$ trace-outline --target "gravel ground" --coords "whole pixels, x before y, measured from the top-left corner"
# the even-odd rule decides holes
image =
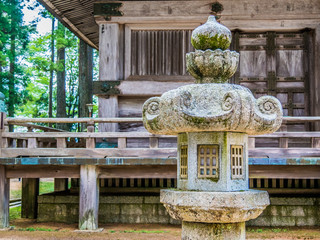
[[[12,239],[16,240],[25,239],[39,240],[46,239],[97,239],[120,240],[180,240],[181,226],[164,225],[156,224],[104,224],[99,226],[104,229],[102,232],[92,233],[82,233],[76,232],[77,228],[76,224],[44,223],[38,223],[33,220],[23,219],[18,219],[10,223],[13,228],[12,230],[0,231],[0,239]],[[282,239],[286,240],[291,239],[320,239],[320,228],[265,228],[251,227],[247,229],[247,239]]]

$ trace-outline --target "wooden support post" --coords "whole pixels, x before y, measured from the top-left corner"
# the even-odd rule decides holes
[[[5,168],[5,166],[1,165],[0,166],[0,229],[8,228],[9,226],[9,208],[10,190],[9,192],[10,185],[10,181],[7,177],[6,179]]]
[[[55,178],[54,181],[54,190],[55,192],[64,191],[68,190],[68,178]]]
[[[24,218],[36,219],[37,217],[37,198],[39,194],[39,178],[23,178],[22,181],[22,200],[21,213],[21,217]]]
[[[111,24],[100,24],[99,29],[99,47],[100,45],[99,54],[99,81],[115,81],[124,79],[123,62],[123,49],[124,27],[115,23]],[[111,95],[107,98],[103,98],[99,97],[99,117],[118,117],[118,95]],[[109,123],[107,124],[99,124],[99,131],[108,132],[113,132],[118,131],[118,123]]]
[[[37,198],[39,194],[39,178],[23,178],[22,181],[22,196],[21,203],[22,201],[21,208],[21,217],[24,218],[36,219],[37,217]],[[37,139],[35,138],[29,138],[28,141],[28,148],[37,148]],[[32,129],[30,130],[27,131],[32,131]]]
[[[98,219],[99,197],[99,191],[98,180],[97,167],[93,165],[81,165],[80,170],[80,192],[79,215],[79,230],[96,230],[98,227]]]

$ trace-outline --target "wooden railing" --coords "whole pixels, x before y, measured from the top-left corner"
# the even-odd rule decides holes
[[[1,140],[1,157],[11,158],[24,156],[67,157],[89,157],[93,158],[116,157],[151,157],[167,158],[176,156],[176,146],[173,144],[162,148],[159,144],[159,139],[168,138],[175,138],[175,136],[158,135],[154,135],[147,132],[95,132],[95,123],[134,123],[141,122],[142,118],[79,118],[75,119],[65,118],[4,118],[4,126],[10,125],[21,125],[28,124],[29,128],[32,123],[87,123],[87,132],[14,132],[2,131],[0,136]],[[266,135],[249,136],[249,157],[258,158],[297,158],[320,157],[320,132],[286,132],[284,131]],[[256,148],[255,140],[259,138],[263,138],[267,139],[274,138],[280,139],[278,147],[262,147]],[[320,121],[320,117],[284,117],[284,123],[303,123]],[[306,138],[310,140],[310,146],[306,147],[289,147],[289,138]],[[103,139],[115,140],[114,144],[115,148],[97,148],[95,144]],[[68,142],[70,139],[85,140],[85,144],[79,147],[68,147]],[[43,145],[44,140],[55,143],[48,146]],[[128,142],[136,141],[135,147],[129,146]],[[22,141],[22,144],[12,144],[16,141]],[[145,143],[148,138],[148,144]]]

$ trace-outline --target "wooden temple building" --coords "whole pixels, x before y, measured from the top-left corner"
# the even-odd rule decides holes
[[[253,221],[251,225],[270,226],[281,225],[285,226],[320,225],[320,132],[320,0],[224,0],[169,1],[38,0],[67,27],[89,45],[99,50],[99,81],[93,82],[93,91],[99,98],[99,118],[57,119],[32,119],[8,118],[1,112],[0,153],[0,229],[8,226],[9,178],[23,178],[22,217],[36,218],[40,221],[79,222],[79,229],[97,229],[99,221],[106,222],[177,223],[169,217],[159,202],[159,189],[176,187],[176,137],[152,135],[144,129],[141,118],[142,105],[149,97],[158,96],[166,91],[194,82],[185,67],[185,54],[193,50],[190,40],[192,30],[206,21],[208,15],[214,13],[220,16],[220,22],[232,30],[233,37],[231,49],[240,52],[240,63],[237,71],[231,81],[250,88],[256,97],[266,94],[275,96],[281,101],[285,116],[281,130],[271,135],[250,137],[249,159],[250,188],[267,190],[271,197],[271,205],[261,217]],[[36,123],[75,123],[87,123],[87,132],[62,132],[55,129],[33,132]],[[38,196],[40,178],[56,178],[56,193]],[[8,124],[28,126],[30,132],[7,132]],[[76,138],[85,139],[86,145],[70,146],[69,141]],[[73,181],[71,189],[66,186],[66,178],[81,179]]]

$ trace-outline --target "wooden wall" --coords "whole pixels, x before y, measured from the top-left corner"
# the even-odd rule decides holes
[[[320,101],[319,85],[320,79],[320,14],[320,2],[316,0],[304,1],[254,0],[244,1],[221,0],[224,10],[221,15],[221,22],[233,31],[233,41],[230,49],[240,52],[240,62],[238,70],[231,82],[238,83],[251,89],[257,98],[266,94],[276,96],[282,103],[285,115],[294,116],[320,115],[319,105]],[[101,117],[117,107],[117,111],[113,115],[122,117],[140,117],[142,104],[151,96],[159,96],[164,92],[194,82],[185,69],[185,53],[194,50],[189,41],[192,30],[204,22],[210,13],[211,2],[203,0],[198,1],[125,1],[120,9],[124,15],[120,17],[111,17],[111,21],[106,21],[102,18],[96,16],[96,20],[100,25],[100,31],[110,25],[118,24],[120,31],[118,39],[120,55],[117,59],[123,64],[116,71],[122,72],[121,83],[119,87],[120,93],[117,97],[116,106],[106,105],[100,107]],[[119,124],[117,131],[146,131],[141,124]],[[283,127],[283,131],[303,131],[316,128],[307,124],[296,124]],[[288,142],[289,146],[298,146],[311,144],[307,142],[298,142]],[[105,51],[103,46],[109,42],[102,37],[100,41],[100,52]],[[271,146],[278,144],[277,140],[269,140]],[[100,99],[110,99],[110,97],[100,94]],[[100,65],[106,63],[100,61]],[[102,81],[108,80],[102,77]],[[106,36],[101,32],[101,36]]]

